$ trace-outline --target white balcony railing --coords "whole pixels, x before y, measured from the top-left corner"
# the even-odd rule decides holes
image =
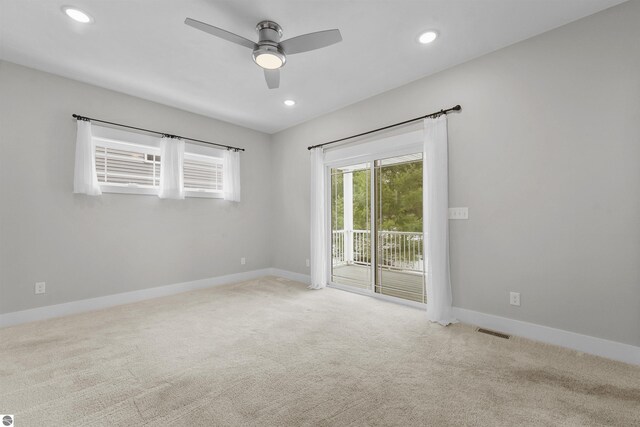
[[[378,234],[378,265],[383,268],[410,271],[423,271],[423,234],[419,232],[381,231]],[[333,265],[357,264],[371,265],[371,243],[369,230],[334,230],[332,234],[332,245]]]

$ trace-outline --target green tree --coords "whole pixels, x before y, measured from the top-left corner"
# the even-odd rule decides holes
[[[366,230],[370,228],[370,202],[371,198],[370,185],[370,169],[363,169],[365,170],[353,171],[353,219],[354,229],[359,230]]]
[[[387,231],[422,232],[422,213],[423,204],[422,199],[423,195],[422,188],[422,161],[384,166],[380,168],[378,174],[378,184],[380,193],[380,230]]]

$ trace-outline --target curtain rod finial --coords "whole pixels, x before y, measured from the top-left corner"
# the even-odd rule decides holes
[[[75,114],[72,114],[72,117],[80,121],[90,121],[90,119],[86,117]]]

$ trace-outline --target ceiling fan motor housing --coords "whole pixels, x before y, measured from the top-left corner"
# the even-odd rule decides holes
[[[256,29],[258,33],[259,37],[259,42],[270,41],[278,43],[281,38],[283,33],[280,25],[272,21],[265,20],[257,24]]]
[[[259,40],[253,52],[253,58],[254,62],[263,68],[270,69],[276,69],[282,67],[286,61],[286,56],[284,52],[280,47],[279,42],[282,36],[282,29],[278,24],[272,21],[261,21],[256,27],[256,31],[258,32]]]

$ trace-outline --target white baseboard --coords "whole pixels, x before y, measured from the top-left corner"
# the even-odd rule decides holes
[[[184,292],[254,279],[269,275],[277,276],[307,284],[311,283],[309,275],[273,268],[267,268],[251,271],[152,288],[47,306],[0,315],[0,327],[80,313]],[[513,335],[563,347],[632,364],[640,365],[640,347],[594,337],[554,328],[465,309],[453,307],[455,317],[462,322]]]
[[[568,348],[582,352],[632,364],[640,365],[640,347],[577,333],[536,324],[478,312],[461,308],[453,307],[453,314],[461,322],[533,340]]]
[[[461,322],[513,335],[586,353],[624,362],[632,364],[640,365],[640,347],[594,337],[564,330],[488,314],[461,308],[453,307],[454,316]],[[271,274],[308,284],[311,276],[273,268]],[[331,287],[368,296],[372,296],[365,292],[340,286],[333,284]],[[394,298],[381,298],[389,301],[406,305]]]
[[[99,297],[70,302],[3,314],[0,315],[0,327],[9,326],[33,321],[42,320],[111,307],[143,300],[166,296],[193,290],[206,288],[250,280],[274,274],[270,268],[262,269],[204,279],[157,287]]]

